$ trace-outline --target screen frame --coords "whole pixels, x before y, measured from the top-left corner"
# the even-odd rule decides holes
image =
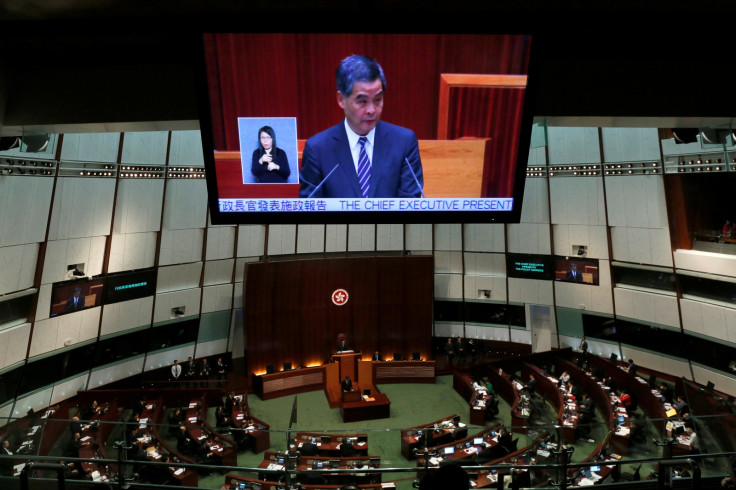
[[[539,49],[535,49],[537,33],[530,25],[519,29],[497,28],[481,33],[488,36],[507,34],[528,36],[531,41],[528,56],[527,81],[523,102],[512,197],[514,201],[511,211],[334,211],[312,212],[259,212],[241,213],[220,211],[215,160],[215,150],[206,58],[205,36],[209,34],[237,33],[239,29],[225,29],[221,27],[201,29],[197,44],[195,65],[196,88],[210,218],[213,225],[280,224],[391,224],[414,223],[418,224],[441,223],[519,223],[521,212],[534,116],[533,102],[536,98],[537,84],[535,74]],[[434,34],[452,33],[445,27],[433,29]],[[322,34],[319,32],[306,32],[306,34]]]

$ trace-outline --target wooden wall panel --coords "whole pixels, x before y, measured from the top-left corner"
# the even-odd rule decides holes
[[[365,353],[365,357],[378,350],[384,353],[402,352],[407,355],[415,351],[430,353],[433,294],[433,257],[392,256],[317,259],[248,263],[245,273],[244,306],[248,368],[250,372],[263,372],[267,364],[278,366],[290,361],[294,367],[319,364],[329,361],[330,354],[335,352],[338,334],[344,333],[352,347]],[[340,287],[350,294],[347,304],[337,307],[331,300],[332,292]]]

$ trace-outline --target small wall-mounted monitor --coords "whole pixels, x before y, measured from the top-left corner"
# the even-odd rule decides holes
[[[292,369],[292,363],[290,362],[284,362],[283,365],[283,369],[284,371],[288,371]]]
[[[577,257],[564,257],[556,256],[554,260],[554,277],[556,281],[568,282],[593,285],[599,285],[599,263],[598,259],[583,258]]]
[[[400,361],[402,358],[402,354],[400,353],[394,353],[393,356],[393,360],[396,361]]]
[[[274,365],[270,364],[269,363],[266,367],[266,373],[268,374],[272,374],[276,372]]]
[[[103,278],[96,279],[81,280],[72,280],[59,282],[52,285],[50,311],[49,316],[52,317],[75,312],[101,305],[105,282]]]
[[[420,353],[418,352],[413,352],[412,355],[412,360],[416,361],[420,361],[421,360]]]
[[[506,256],[506,266],[507,276],[513,278],[533,279],[542,280],[551,280],[553,277],[553,257],[549,255],[534,254],[508,253]]]

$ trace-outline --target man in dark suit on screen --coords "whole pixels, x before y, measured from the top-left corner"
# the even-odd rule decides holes
[[[575,263],[571,263],[569,269],[566,274],[566,280],[570,281],[579,282],[583,281],[582,273],[577,270],[577,266]]]
[[[417,139],[412,130],[380,121],[386,84],[383,69],[376,61],[365,56],[354,55],[342,60],[336,74],[338,106],[345,111],[345,121],[314,136],[306,142],[303,153],[300,180],[300,198],[377,198],[422,197],[423,177]]]
[[[67,301],[65,308],[65,312],[77,311],[85,308],[85,297],[81,295],[81,287],[75,287],[73,291],[73,295]]]

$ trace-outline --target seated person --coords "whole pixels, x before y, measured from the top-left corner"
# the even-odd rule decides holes
[[[677,410],[678,414],[678,415],[682,416],[685,413],[690,411],[689,406],[685,400],[683,398],[681,394],[676,397],[676,401],[673,405],[673,407]]]
[[[169,418],[169,435],[176,437],[179,431],[179,427],[183,424],[185,419],[185,415],[180,408],[177,407],[172,413]]]
[[[494,392],[489,392],[489,398],[486,400],[485,405],[486,409],[485,414],[485,419],[491,419],[496,417],[499,413],[499,400],[498,395]]]
[[[351,439],[345,438],[340,445],[340,457],[352,457],[357,455],[357,451],[353,444]]]
[[[344,392],[353,390],[353,385],[351,380],[349,376],[347,374],[344,379],[341,383],[341,390]]]
[[[665,403],[673,403],[673,391],[671,387],[665,383],[661,383],[659,387],[659,391],[661,395],[661,401]]]
[[[628,364],[626,368],[627,372],[632,375],[632,376],[636,374],[637,368],[636,364],[634,363],[633,359],[629,359]]]
[[[230,428],[235,426],[229,414],[224,412],[223,407],[219,406],[215,410],[216,423],[216,427],[221,428]]]
[[[504,427],[500,427],[497,434],[498,441],[498,445],[502,447],[506,450],[506,454],[508,454],[515,451],[515,446],[512,438],[512,434],[505,429]]]
[[[632,399],[627,390],[622,390],[620,396],[619,394],[619,399],[620,403],[624,408],[628,410],[632,403]]]
[[[576,438],[588,438],[588,442],[595,442],[591,439],[589,439],[591,429],[590,425],[594,416],[594,403],[587,393],[583,393],[582,401],[578,406],[578,412],[579,416],[578,423],[576,430]]]
[[[179,427],[179,432],[177,435],[177,451],[182,454],[186,456],[190,456],[194,454],[196,448],[194,441],[190,438],[188,433],[186,427],[183,425]]]
[[[684,438],[685,443],[690,445],[690,450],[691,454],[699,454],[703,451],[701,451],[700,441],[697,435],[691,427],[685,427]]]
[[[535,392],[537,381],[533,374],[530,374],[527,382],[522,389],[522,390],[527,392],[531,397]]]
[[[222,457],[214,452],[211,447],[209,443],[204,439],[201,444],[198,445],[195,453],[195,457],[199,462],[200,464],[211,465],[222,465],[223,463]],[[213,474],[211,470],[205,470],[205,472],[209,472],[209,474]]]
[[[304,442],[299,450],[302,456],[314,456],[318,455],[318,448],[316,444],[316,438],[312,438]]]

